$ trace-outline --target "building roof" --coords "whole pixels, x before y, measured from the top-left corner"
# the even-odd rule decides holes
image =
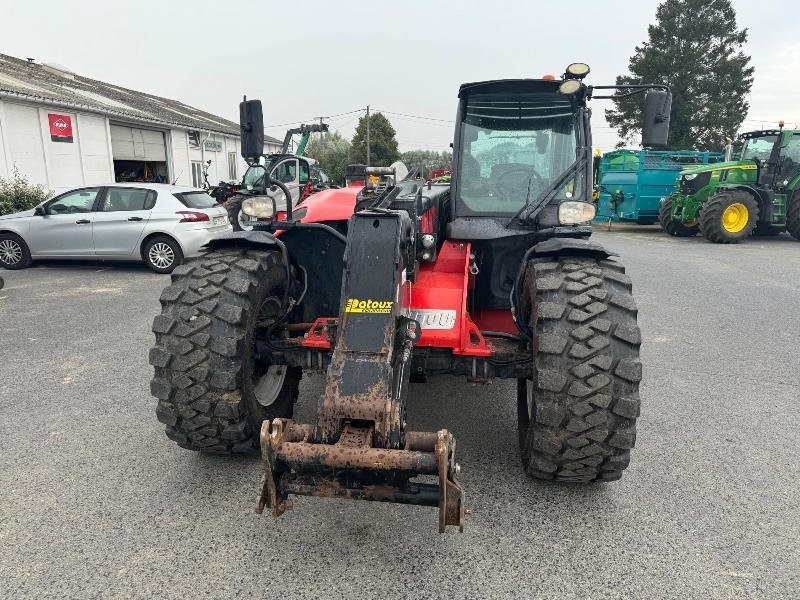
[[[30,62],[0,53],[0,98],[8,97],[75,109],[101,113],[113,118],[221,133],[239,136],[239,124],[174,100],[168,99],[84,77],[58,65]]]

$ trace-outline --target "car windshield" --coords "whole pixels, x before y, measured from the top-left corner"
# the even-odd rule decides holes
[[[199,209],[210,208],[218,205],[218,201],[205,192],[198,191],[196,192],[190,192],[175,194],[179,201],[187,207],[194,209]]]
[[[758,159],[762,161],[768,160],[777,137],[775,134],[746,139],[742,151],[741,160],[747,160]]]
[[[461,149],[460,200],[457,211],[462,215],[515,215],[527,202],[532,202],[558,179],[576,159],[575,111],[568,97],[552,92],[512,93],[475,94],[468,97],[463,118]],[[557,198],[571,197],[580,192],[575,188],[581,184],[582,171],[555,194]]]

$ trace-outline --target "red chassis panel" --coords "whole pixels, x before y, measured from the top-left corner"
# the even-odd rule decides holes
[[[491,347],[482,336],[478,327],[473,321],[467,311],[467,298],[470,281],[469,266],[471,244],[462,242],[445,241],[442,246],[435,262],[421,265],[417,278],[411,289],[410,316],[418,320],[422,327],[422,334],[416,347],[428,347],[451,348],[454,354],[485,357],[491,355]]]
[[[423,331],[416,347],[448,348],[456,355],[487,357],[492,355],[492,345],[480,333],[482,329],[517,334],[516,328],[509,310],[485,310],[475,315],[474,321],[467,309],[467,295],[472,283],[469,268],[471,244],[445,240],[435,262],[421,265],[416,282],[403,285],[401,304],[409,307],[409,315],[420,322]],[[305,335],[302,346],[309,349],[324,350],[330,349],[332,329],[336,318],[318,318]]]

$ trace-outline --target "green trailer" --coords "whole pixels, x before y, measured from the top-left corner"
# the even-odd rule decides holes
[[[736,243],[754,234],[775,234],[785,230],[800,240],[800,135],[800,131],[780,129],[743,133],[740,138],[743,143],[740,159],[711,165],[695,166],[682,170],[677,179],[676,191],[666,197],[662,203],[659,218],[662,228],[672,236],[687,237],[701,233],[710,241],[718,243]]]

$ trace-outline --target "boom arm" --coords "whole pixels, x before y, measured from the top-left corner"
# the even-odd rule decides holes
[[[302,156],[311,134],[317,132],[327,132],[329,128],[328,124],[321,123],[308,125],[303,124],[299,127],[287,130],[284,140],[281,153],[287,155],[292,138],[296,133],[302,136],[295,151],[295,156]]]

